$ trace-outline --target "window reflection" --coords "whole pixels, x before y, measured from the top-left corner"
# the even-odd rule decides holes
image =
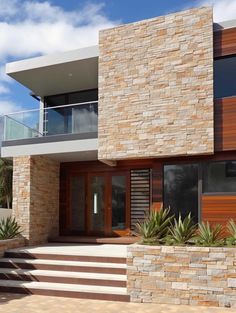
[[[198,220],[198,164],[183,164],[179,165],[168,165],[164,166],[164,207],[170,207],[171,213],[176,215],[178,218],[179,212],[184,217],[190,212],[195,222],[199,221]]]
[[[204,165],[203,186],[204,193],[205,192],[236,192],[236,161],[221,161],[219,162],[214,162],[208,163]]]
[[[224,97],[235,96],[236,94],[236,56],[231,56],[233,57],[225,57],[214,61],[214,94],[215,98],[220,98]]]

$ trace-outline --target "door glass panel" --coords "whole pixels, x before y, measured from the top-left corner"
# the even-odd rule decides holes
[[[90,228],[91,226],[91,231],[104,231],[104,206],[105,204],[104,199],[105,193],[104,195],[105,185],[105,178],[102,176],[93,176],[91,179],[91,206],[90,211],[91,223]]]
[[[71,178],[71,230],[82,231],[86,230],[85,229],[85,180],[83,176],[75,176]]]
[[[127,228],[125,224],[126,220],[125,216],[126,210],[126,177],[124,176],[112,176],[112,228],[113,230],[120,229],[118,230]]]
[[[194,222],[198,222],[198,164],[183,164],[179,165],[168,165],[164,166],[164,207],[170,207],[171,213],[178,217],[179,213],[184,217],[191,212]]]

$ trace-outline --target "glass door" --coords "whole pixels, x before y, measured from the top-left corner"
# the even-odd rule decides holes
[[[75,175],[77,176],[72,176],[70,180],[70,209],[69,228],[72,233],[84,233],[86,230],[86,180],[84,175]]]
[[[105,232],[105,228],[106,208],[106,179],[105,175],[94,174],[89,177],[89,184],[88,188],[89,198],[89,213],[88,211],[89,219],[89,231],[88,231],[90,234],[103,233]]]
[[[128,197],[128,179],[127,175],[123,174],[112,174],[111,179],[111,229],[113,233],[122,235],[120,234],[127,232],[127,231],[129,227],[129,223],[128,219],[129,215],[128,202],[129,204]]]

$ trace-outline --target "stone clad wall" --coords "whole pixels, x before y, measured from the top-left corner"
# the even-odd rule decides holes
[[[28,244],[39,244],[47,241],[48,236],[53,235],[58,235],[59,229],[59,163],[43,156],[27,156],[25,157],[16,157],[13,161],[13,216],[15,216],[23,231],[22,235],[27,239]]]
[[[236,307],[236,248],[210,247],[189,247],[167,246],[153,246],[133,245],[128,247],[127,270],[128,283],[127,288],[131,298],[131,302],[147,302],[169,304],[204,305],[209,306],[232,307]]]
[[[13,249],[26,246],[25,245],[25,241],[23,237],[22,236],[18,236],[18,237],[11,239],[4,240],[0,240],[0,257],[4,257],[4,254],[6,250]]]
[[[98,134],[99,141],[98,156],[101,160],[115,160],[131,158],[143,158],[179,155],[212,154],[214,149],[213,120],[213,31],[212,8],[208,7],[189,10],[100,31],[99,40],[99,111]]]

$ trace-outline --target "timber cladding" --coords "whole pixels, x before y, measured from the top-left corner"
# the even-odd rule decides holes
[[[236,220],[236,195],[207,195],[203,194],[202,197],[202,220],[204,221],[208,221],[213,224],[215,224],[220,223],[218,224],[226,225],[229,219],[233,219]]]
[[[220,57],[228,55],[236,54],[236,28],[229,28],[231,29],[226,29],[214,32],[214,57]]]
[[[215,150],[217,151],[236,150],[236,126],[235,128],[236,122],[236,97],[229,97],[227,98],[219,99],[215,100],[215,137]]]
[[[98,137],[99,141],[98,156],[99,160],[116,160],[142,158],[164,157],[182,155],[210,154],[214,152],[213,107],[213,47],[212,8],[205,7],[189,10],[131,24],[121,26],[101,31],[99,41],[99,104]]]

